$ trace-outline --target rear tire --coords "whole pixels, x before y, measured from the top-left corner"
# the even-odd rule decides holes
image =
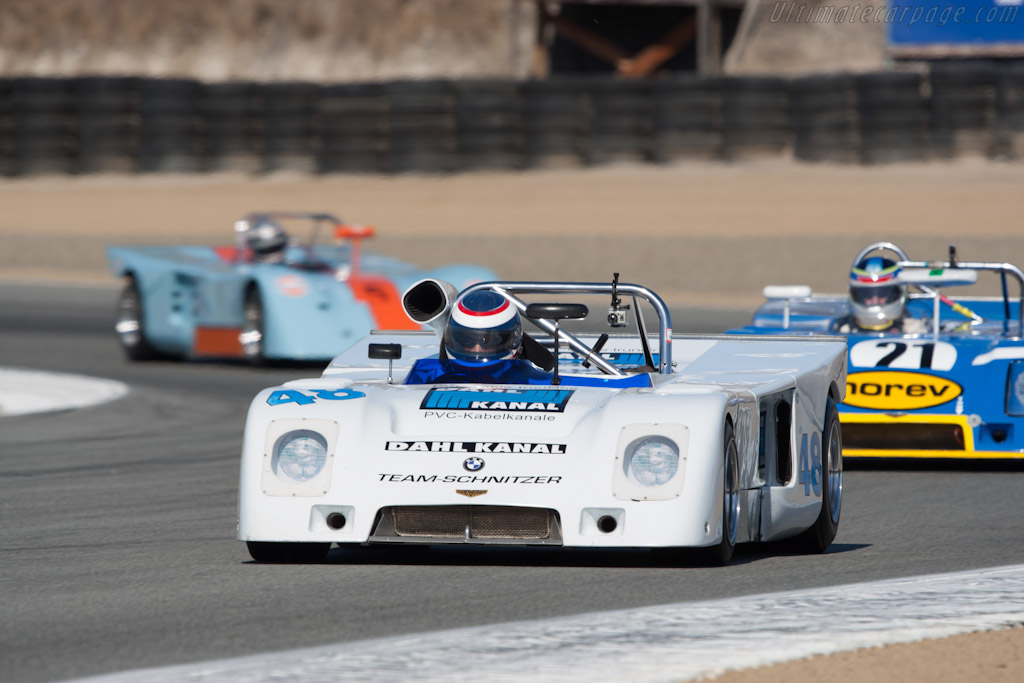
[[[243,330],[240,336],[244,357],[251,365],[261,365],[265,362],[264,349],[264,312],[260,293],[256,287],[252,287],[246,292],[243,313],[244,320]]]
[[[796,538],[797,547],[803,552],[818,554],[825,552],[836,536],[841,513],[843,472],[841,431],[837,408],[833,400],[828,397],[822,438],[824,451],[822,455],[822,503],[819,515],[813,526],[808,529]]]
[[[128,276],[124,287],[119,295],[115,328],[121,346],[126,356],[133,361],[144,361],[156,359],[159,355],[147,340],[144,323],[144,310],[141,295],[134,277]]]
[[[323,562],[330,548],[330,543],[273,542],[260,542],[248,541],[247,546],[249,553],[253,560],[264,563],[315,564]]]

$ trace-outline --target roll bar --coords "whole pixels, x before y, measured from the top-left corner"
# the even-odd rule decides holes
[[[970,262],[960,261],[955,258],[955,248],[950,246],[950,259],[946,261],[918,261],[910,260],[904,251],[894,243],[888,242],[877,242],[867,246],[859,252],[853,263],[858,263],[872,251],[881,250],[888,250],[899,256],[899,265],[908,268],[932,268],[951,269],[958,268],[998,272],[1003,278],[1003,289],[1004,309],[1008,319],[1010,312],[1010,301],[1008,292],[1005,282],[1005,278],[1008,274],[1016,279],[1019,285],[1018,308],[1018,334],[1024,337],[1024,271],[1011,263],[985,262]],[[937,292],[926,286],[918,286],[924,291],[933,295],[937,296]]]
[[[479,283],[466,288],[461,295],[480,290],[491,290],[503,295],[525,316],[527,304],[515,295],[520,294],[613,294],[613,284],[607,283],[524,282],[500,281]],[[658,370],[660,374],[671,374],[671,318],[668,308],[662,299],[650,289],[637,284],[617,283],[614,287],[617,292],[645,300],[654,308],[659,318],[659,355]],[[603,371],[614,376],[625,376],[623,372],[596,354],[573,334],[561,329],[558,334],[569,346]],[[546,319],[529,319],[533,324],[553,336],[555,325]]]

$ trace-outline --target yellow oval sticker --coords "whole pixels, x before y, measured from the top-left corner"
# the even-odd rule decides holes
[[[937,376],[919,373],[896,371],[871,371],[849,374],[847,378],[847,391],[844,404],[867,409],[898,411],[919,409],[938,405],[956,398],[962,393],[962,387],[953,381]]]

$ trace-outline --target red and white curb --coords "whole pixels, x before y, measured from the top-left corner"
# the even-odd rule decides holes
[[[778,593],[587,614],[563,618],[503,624],[364,641],[82,679],[91,683],[158,683],[183,682],[252,683],[300,680],[304,683],[422,681],[469,682],[482,680],[504,682],[571,681],[647,682],[692,680],[730,670],[750,668],[817,655],[1024,624],[1024,564],[999,568]]]
[[[0,367],[0,417],[76,409],[104,403],[124,396],[128,391],[128,386],[121,382],[72,374]]]

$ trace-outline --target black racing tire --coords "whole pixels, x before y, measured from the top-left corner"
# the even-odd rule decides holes
[[[254,286],[248,289],[245,296],[243,312],[243,329],[240,336],[244,357],[250,364],[258,366],[265,363],[265,325],[264,308],[259,290]]]
[[[739,456],[732,423],[727,421],[724,429],[723,442],[724,471],[723,478],[722,538],[717,545],[697,549],[696,558],[701,564],[712,566],[726,566],[732,558],[735,550],[740,514]]]
[[[134,276],[129,275],[119,296],[116,315],[115,328],[121,347],[128,358],[133,361],[144,361],[156,359],[160,356],[147,339],[144,321],[144,309],[141,295]]]
[[[331,544],[326,542],[307,543],[301,542],[268,542],[246,541],[249,554],[255,562],[282,564],[316,564],[324,561],[330,548]]]
[[[798,549],[805,553],[820,554],[825,552],[831,544],[837,533],[841,513],[843,478],[841,429],[837,409],[833,399],[828,397],[822,435],[822,503],[820,513],[814,524],[795,539]]]
[[[723,442],[724,472],[723,477],[722,539],[713,546],[698,548],[653,548],[654,560],[659,563],[674,566],[678,565],[701,566],[725,566],[730,562],[735,551],[740,512],[739,460],[733,425],[728,421],[724,427]]]

